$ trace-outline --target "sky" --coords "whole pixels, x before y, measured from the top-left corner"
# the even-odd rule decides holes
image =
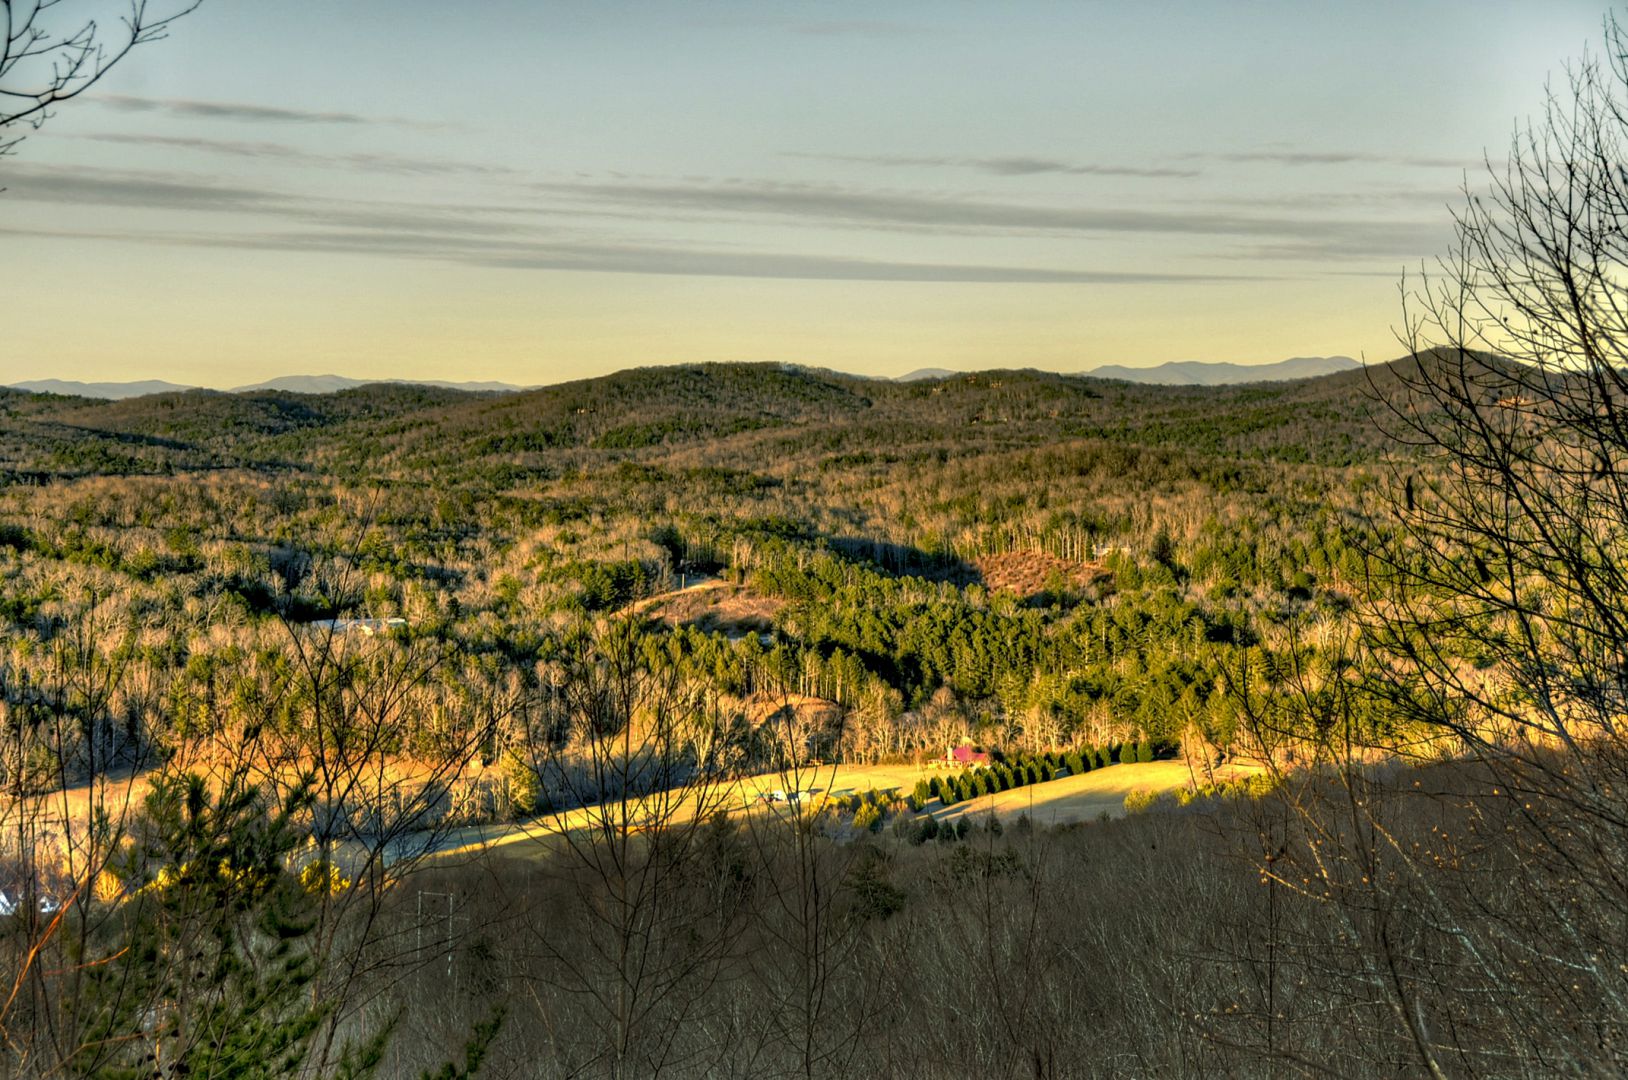
[[[1552,81],[1600,39],[1601,6],[1567,1],[1358,3],[1040,0],[894,2],[654,0],[280,0],[208,0],[165,40],[140,48],[0,163],[0,379],[164,380],[225,388],[292,373],[544,384],[648,364],[776,360],[882,376],[924,368],[1035,367],[1060,371],[1189,360],[1253,363],[1337,353],[1379,362],[1399,355],[1400,279],[1448,249],[1462,186],[1479,187]]]

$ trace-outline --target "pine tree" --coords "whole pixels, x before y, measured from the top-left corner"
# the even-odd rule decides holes
[[[125,870],[128,879],[147,881],[120,910],[120,935],[133,945],[93,969],[82,1014],[91,1018],[84,1045],[108,1048],[92,1071],[112,1075],[161,1063],[165,1075],[272,1077],[296,1073],[328,1006],[310,1001],[308,990],[317,973],[317,959],[308,946],[318,897],[284,868],[297,844],[292,820],[308,801],[301,791],[279,808],[268,808],[254,787],[232,781],[214,798],[202,777],[189,774],[154,780]]]

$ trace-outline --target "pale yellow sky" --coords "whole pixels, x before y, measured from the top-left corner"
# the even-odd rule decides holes
[[[145,380],[227,387],[292,373],[541,383],[650,363],[772,359],[888,376],[921,367],[1081,369],[1182,360],[1269,362],[1297,355],[1396,356],[1397,275],[1446,247],[1455,189],[1541,100],[1543,80],[1595,36],[1600,12],[1583,3],[1298,4],[918,3],[517,3],[457,8],[425,3],[234,5],[212,1],[0,162],[0,253],[6,312],[0,379]]]

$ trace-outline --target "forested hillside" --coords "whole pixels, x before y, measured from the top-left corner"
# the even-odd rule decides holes
[[[0,497],[7,613],[15,650],[74,616],[76,585],[95,589],[103,618],[138,611],[141,625],[162,630],[167,659],[154,675],[173,699],[206,692],[219,656],[277,647],[285,626],[320,618],[407,617],[410,630],[491,658],[491,676],[535,682],[535,652],[568,620],[619,609],[703,575],[722,575],[784,605],[763,637],[683,634],[671,646],[730,696],[787,686],[834,701],[856,718],[866,753],[917,754],[954,736],[1051,744],[1083,739],[1199,737],[1223,753],[1236,748],[1236,720],[1219,689],[1226,671],[1289,624],[1334,622],[1363,584],[1376,521],[1366,496],[1387,485],[1402,448],[1388,446],[1369,418],[1391,374],[1386,370],[1250,388],[1145,387],[1017,370],[898,384],[773,365],[643,369],[512,396],[380,384],[329,395],[179,393],[108,402],[6,393],[0,464],[12,480]],[[965,719],[962,731],[928,730],[924,708],[934,698]],[[979,564],[996,555],[1032,571],[986,582]],[[161,740],[164,715],[133,725]]]
[[[1563,622],[1532,628],[1522,649],[1497,609],[1496,550],[1440,508],[1496,490],[1441,441],[1471,421],[1524,447],[1561,447],[1544,476],[1578,455],[1553,434],[1564,417],[1596,415],[1592,383],[1462,350],[1282,386],[1163,388],[1008,370],[897,384],[769,365],[651,368],[509,396],[379,384],[327,395],[185,392],[114,401],[0,393],[0,898],[19,990],[0,1012],[16,1067],[111,1075],[167,1053],[232,1073],[279,1047],[275,1073],[433,1072],[453,1045],[511,1075],[608,1075],[864,1075],[886,1059],[907,1075],[1229,1074],[1353,1055],[1375,1076],[1464,1047],[1470,1071],[1563,1056],[1588,1025],[1574,1008],[1532,1040],[1551,969],[1524,963],[1557,896],[1514,885],[1513,865],[1576,888],[1610,889],[1609,860],[1557,875],[1552,828],[1584,828],[1611,799],[1577,808],[1570,770],[1610,759],[1591,742],[1572,758],[1534,717],[1617,699],[1544,656],[1567,645]],[[1430,924],[1497,910],[1468,998],[1457,951]],[[1614,933],[1614,907],[1567,911],[1569,965]],[[1409,1010],[1426,1010],[1455,1034],[1418,1041]]]

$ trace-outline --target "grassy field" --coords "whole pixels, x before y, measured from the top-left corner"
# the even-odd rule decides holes
[[[1195,779],[1183,761],[1157,761],[1148,763],[1118,764],[1102,769],[960,802],[946,809],[930,803],[929,811],[942,822],[953,822],[970,815],[978,818],[992,812],[1007,823],[1026,813],[1035,824],[1049,825],[1091,821],[1123,815],[1125,797],[1132,792],[1167,792],[1189,786]],[[1214,781],[1234,779],[1262,771],[1256,766],[1228,765],[1214,771]]]
[[[926,811],[944,824],[993,814],[1009,824],[1025,813],[1036,824],[1051,825],[1093,821],[1123,815],[1125,797],[1132,792],[1166,792],[1188,786],[1195,779],[1182,761],[1159,761],[1150,763],[1123,764],[960,802],[949,808],[930,802]],[[745,777],[708,794],[703,810],[767,816],[786,812],[784,803],[766,803],[763,796],[798,789],[817,798],[844,796],[874,790],[909,795],[920,778],[946,774],[919,765],[814,765],[795,776],[774,772]],[[540,816],[524,822],[471,825],[404,837],[386,857],[387,861],[424,853],[428,847],[445,856],[466,855],[493,848],[509,849],[507,854],[524,854],[528,845],[539,853],[552,845],[541,843],[602,821],[603,809],[593,807]],[[47,821],[85,821],[92,801],[103,801],[118,819],[136,809],[147,790],[144,777],[134,775],[94,790],[82,786],[39,799]],[[693,819],[697,806],[682,800],[668,807],[658,795],[647,806],[630,805],[629,820],[635,823],[660,818],[679,823]],[[1256,766],[1229,765],[1215,771],[1213,781],[1227,780],[1260,771]],[[400,783],[405,778],[398,769],[390,779]],[[345,865],[352,861],[342,851],[338,860]]]
[[[1119,765],[965,801],[946,808],[931,802],[926,811],[942,822],[953,823],[964,817],[980,818],[992,813],[1008,824],[1025,813],[1037,824],[1051,825],[1093,821],[1123,815],[1125,797],[1132,792],[1172,792],[1194,782],[1187,765],[1178,760]],[[707,806],[737,814],[771,812],[759,796],[795,787],[822,797],[893,789],[908,796],[917,780],[934,772],[917,765],[830,765],[807,769],[799,778],[770,772],[742,779],[719,792]],[[537,844],[570,830],[579,830],[591,824],[601,812],[598,808],[581,808],[514,824],[474,826],[452,831],[441,846],[442,855],[462,855],[495,848],[508,848],[510,854],[523,854],[525,844]],[[1213,781],[1227,780],[1260,772],[1257,766],[1228,765],[1214,771]],[[693,818],[694,806],[678,805],[671,808],[671,821],[682,822]],[[635,822],[650,813],[635,806],[628,812]]]

